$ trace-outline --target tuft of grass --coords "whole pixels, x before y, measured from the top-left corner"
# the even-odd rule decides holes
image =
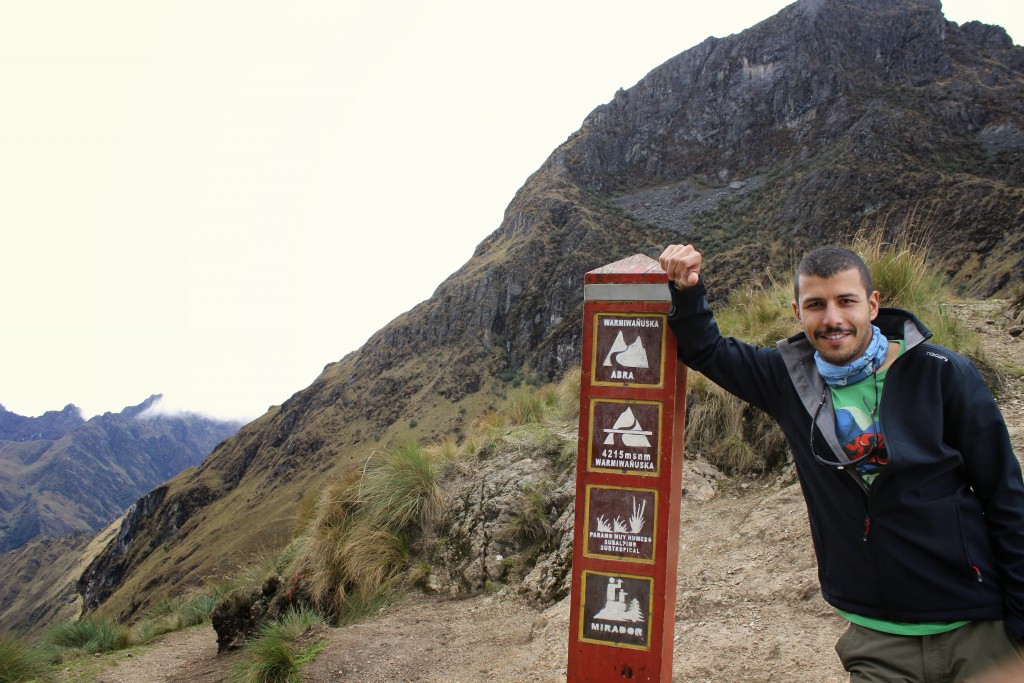
[[[501,436],[508,425],[508,419],[506,413],[493,410],[489,410],[477,418],[473,425],[473,432],[474,436],[472,440],[477,443],[484,443],[495,440]]]
[[[316,494],[311,490],[307,490],[299,502],[295,515],[295,526],[294,535],[298,536],[302,535],[312,522],[316,515],[318,498]]]
[[[541,422],[545,414],[545,401],[542,395],[538,390],[530,388],[520,388],[510,393],[504,406],[503,411],[507,417],[508,425],[520,425]]]
[[[406,576],[406,584],[414,586],[425,586],[432,570],[431,565],[425,561],[421,560],[414,563],[410,568]]]
[[[261,629],[260,634],[277,636],[287,641],[296,641],[316,625],[325,625],[325,620],[320,614],[308,609],[290,610],[279,619],[267,624]]]
[[[327,647],[329,643],[325,638],[318,641],[301,651],[296,653],[295,664],[300,669],[311,662]]]
[[[577,465],[577,461],[579,448],[577,440],[567,440],[562,442],[557,453],[553,457],[553,462],[556,467],[563,472],[567,472]]]
[[[0,683],[25,683],[38,680],[43,676],[46,669],[46,660],[41,651],[33,647],[25,640],[9,635],[0,635]]]
[[[564,420],[571,420],[579,416],[582,375],[581,368],[578,366],[568,369],[557,386],[557,402],[555,407],[557,416]]]
[[[981,365],[987,365],[986,356],[979,337],[976,331],[969,327],[946,305],[938,305],[928,317],[926,324],[933,333],[932,341],[954,350],[976,361]]]
[[[231,579],[231,586],[222,592],[227,593],[233,587],[249,585],[261,586],[268,578],[282,574],[284,567],[282,563],[282,554],[264,547],[261,547],[253,552],[245,563],[238,565],[238,570]]]
[[[1007,292],[1008,296],[1003,313],[1011,320],[1012,324],[1019,325],[1024,324],[1024,285],[1019,284],[1010,288]]]
[[[219,599],[229,591],[231,587],[227,584],[217,584],[203,589],[189,592],[175,600],[175,613],[179,614],[182,622],[181,628],[187,628],[210,621],[212,613]]]
[[[86,617],[78,621],[70,621],[56,626],[49,632],[48,641],[54,646],[63,650],[81,650],[90,654],[107,652],[124,649],[132,644],[131,631],[109,619],[90,617]]]
[[[436,467],[430,455],[419,445],[409,444],[383,454],[380,458],[371,462],[358,487],[358,501],[362,514],[371,518],[379,525],[397,532],[405,530],[409,527],[429,522],[439,514],[442,502]]]
[[[514,446],[531,457],[541,455],[552,458],[557,456],[562,446],[562,439],[548,426],[537,423],[530,423],[510,429],[504,439],[505,442]]]
[[[735,474],[744,474],[767,471],[782,462],[786,456],[786,446],[781,431],[767,415],[725,391],[698,373],[691,373],[688,388],[688,412],[686,428],[687,448],[702,453],[708,461],[724,471]]]
[[[264,624],[260,629],[258,637],[247,644],[243,656],[231,673],[230,680],[234,683],[291,683],[301,681],[301,668],[311,661],[326,645],[326,641],[320,641],[305,649],[300,649],[298,641],[314,627],[324,623],[323,617],[312,611],[304,609],[290,611],[277,620]]]
[[[735,337],[760,346],[769,346],[800,331],[792,309],[792,282],[781,282],[772,280],[768,285],[755,285],[733,292],[730,297],[726,306],[716,313],[716,319],[723,334]]]
[[[360,609],[360,605],[373,604],[384,594],[394,589],[397,577],[410,555],[409,544],[421,536],[422,530],[433,525],[442,508],[442,500],[434,458],[429,450],[410,443],[386,452],[377,452],[367,460],[361,478],[341,482],[329,488],[321,499],[317,513],[302,539],[292,573],[303,572],[313,602],[341,621],[349,611]]]
[[[384,588],[374,593],[369,593],[362,591],[351,594],[345,604],[345,609],[338,619],[338,625],[346,625],[360,622],[372,616],[396,600],[399,594],[397,590],[398,583],[397,576],[390,580]]]
[[[460,456],[460,451],[457,439],[451,435],[436,442],[424,447],[424,451],[426,455],[436,462],[455,462]]]
[[[362,523],[353,526],[340,549],[338,566],[345,581],[336,592],[338,602],[337,607],[343,608],[353,599],[343,587],[351,585],[351,591],[367,599],[372,599],[380,593],[393,587],[394,579],[401,568],[409,558],[409,550],[402,536],[388,529],[375,527],[372,523]]]
[[[519,508],[505,532],[509,538],[535,545],[545,545],[554,537],[553,528],[546,511],[546,495],[550,487],[550,482],[542,482],[535,486],[524,486]]]
[[[232,670],[230,680],[234,683],[290,683],[298,680],[296,659],[288,642],[278,636],[262,636],[247,644],[243,657]]]

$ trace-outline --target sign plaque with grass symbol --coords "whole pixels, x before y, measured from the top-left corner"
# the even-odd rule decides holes
[[[582,370],[571,609],[567,680],[571,683],[586,681],[671,681],[687,370],[676,358],[675,337],[666,324],[671,301],[665,274],[655,260],[638,254],[585,274]]]

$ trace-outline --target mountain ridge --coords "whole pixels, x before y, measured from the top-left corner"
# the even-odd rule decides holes
[[[85,423],[79,408],[73,404],[68,403],[61,411],[46,411],[43,415],[36,417],[23,416],[8,410],[0,403],[0,441],[30,441],[44,439],[54,440],[60,438],[69,431]]]
[[[60,536],[74,532],[98,532],[142,494],[187,468],[199,465],[213,447],[236,432],[240,425],[194,415],[166,416],[152,412],[162,397],[156,393],[137,405],[84,420],[73,404],[60,411],[51,411],[38,418],[27,418],[5,410],[0,415],[0,553],[17,548],[36,536]]]
[[[747,31],[725,38],[710,38],[651,71],[645,78],[597,108],[525,183],[512,200],[501,223],[430,297],[374,334],[360,349],[327,366],[314,382],[222,443],[197,470],[184,473],[136,503],[118,538],[99,554],[79,581],[86,607],[128,617],[156,598],[159,590],[192,584],[237,565],[238,559],[258,547],[281,547],[291,535],[291,515],[326,479],[354,468],[375,448],[407,438],[434,439],[454,435],[517,382],[551,380],[579,360],[583,273],[637,252],[656,257],[666,242],[696,241],[713,263],[713,297],[792,265],[792,255],[814,244],[844,240],[865,226],[880,225],[892,236],[928,223],[928,244],[945,257],[942,267],[967,293],[986,297],[1024,279],[1024,56],[999,27],[946,22],[937,0],[801,0]],[[259,514],[261,529],[238,521]]]

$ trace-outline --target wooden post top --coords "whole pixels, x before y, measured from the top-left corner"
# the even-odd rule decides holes
[[[671,298],[667,285],[667,275],[660,266],[659,262],[643,254],[637,254],[585,273],[584,299],[589,301],[596,300],[634,300],[667,301]],[[621,285],[639,285],[640,287],[621,287]]]

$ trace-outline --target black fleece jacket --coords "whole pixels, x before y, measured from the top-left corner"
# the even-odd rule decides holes
[[[825,402],[813,430],[813,449],[830,461],[844,458],[835,435],[834,408],[813,361],[813,348],[802,333],[779,343],[777,348],[759,348],[721,335],[706,300],[703,282],[687,290],[673,290],[669,323],[677,336],[680,360],[729,391],[771,415],[779,423],[791,449],[806,502],[824,599],[835,607],[868,617],[907,622],[1005,619],[1009,635],[1024,642],[1024,483],[1001,413],[976,367],[962,356],[926,340],[932,335],[910,312],[883,308],[874,322],[889,339],[905,339],[907,349],[889,368],[878,416],[890,461],[868,490],[850,470],[819,464],[811,453],[812,415],[825,396]]]

